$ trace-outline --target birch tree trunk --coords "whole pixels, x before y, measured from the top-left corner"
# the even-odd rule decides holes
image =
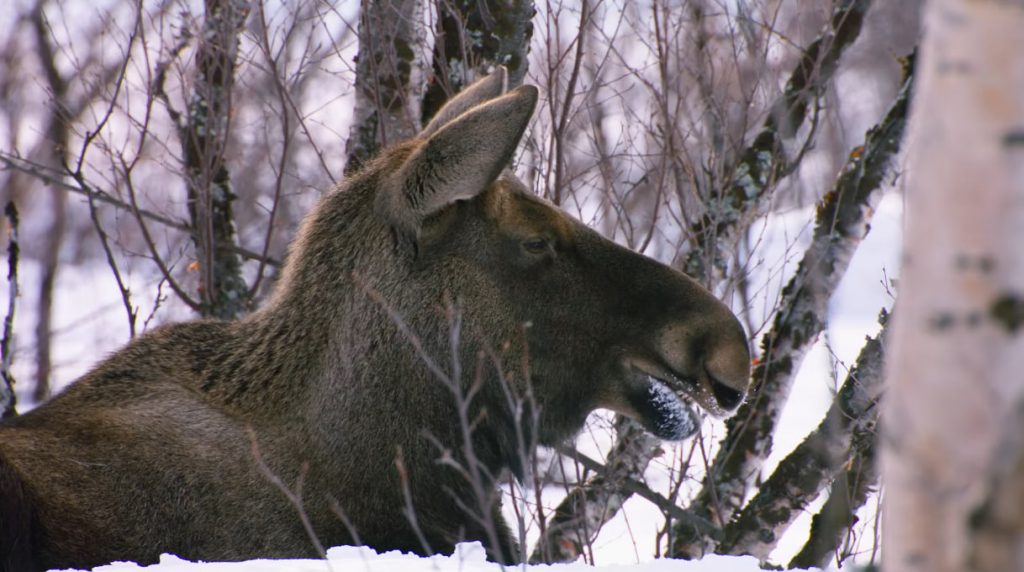
[[[14,202],[9,200],[4,209],[7,244],[6,248],[7,258],[7,270],[6,279],[8,291],[7,306],[2,328],[2,337],[0,337],[0,420],[16,415],[17,398],[14,390],[15,380],[11,371],[13,362],[14,340],[13,326],[19,287],[17,273],[20,250],[18,231],[18,212]]]
[[[409,138],[418,132],[421,125],[420,106],[426,83],[428,50],[422,0],[362,0],[359,29],[359,51],[357,61],[355,85],[356,93],[354,115],[346,148],[348,160],[344,172],[352,173],[384,147]]]
[[[933,0],[926,9],[919,89],[914,97],[908,163],[906,240],[900,294],[895,315],[884,421],[883,477],[887,487],[883,521],[886,571],[1024,570],[1024,507],[1019,490],[1024,479],[1021,405],[1024,400],[1024,198],[1024,3],[1017,1]]]

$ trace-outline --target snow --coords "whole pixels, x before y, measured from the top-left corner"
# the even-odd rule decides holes
[[[623,564],[592,566],[580,562],[569,564],[504,566],[486,561],[484,550],[479,543],[465,543],[457,546],[455,554],[424,557],[396,552],[377,553],[369,548],[348,546],[332,548],[327,553],[327,560],[300,559],[292,560],[253,560],[244,562],[212,563],[189,562],[172,555],[163,555],[157,565],[143,566],[133,563],[116,563],[95,568],[93,572],[131,572],[143,570],[150,572],[454,572],[499,572],[505,570],[518,570],[529,572],[760,572],[758,561],[752,557],[731,557],[712,555],[698,561],[687,561],[664,559],[641,564]]]

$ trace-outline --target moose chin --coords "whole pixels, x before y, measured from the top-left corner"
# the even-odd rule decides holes
[[[588,414],[599,407],[631,416],[657,437],[674,440],[690,437],[699,427],[692,403],[719,417],[738,407],[748,387],[750,357],[744,329],[726,306],[682,273],[611,242],[529,191],[507,168],[537,103],[538,89],[528,85],[505,92],[506,72],[500,69],[455,96],[417,136],[385,151],[321,200],[306,217],[292,245],[275,292],[259,310],[238,321],[201,320],[168,325],[139,336],[47,403],[0,426],[0,570],[20,572],[58,567],[90,567],[121,559],[152,564],[164,552],[199,561],[316,556],[309,528],[323,545],[364,544],[379,550],[451,552],[456,542],[479,539],[496,561],[516,561],[520,554],[499,511],[498,476],[504,469],[522,475],[523,443],[560,444],[580,430]],[[302,518],[268,474],[285,483],[302,483]]]

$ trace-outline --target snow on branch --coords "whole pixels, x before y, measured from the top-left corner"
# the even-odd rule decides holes
[[[873,208],[901,146],[907,113],[907,104],[912,84],[912,73],[908,67],[907,77],[896,101],[882,121],[867,133],[865,144],[852,152],[832,190],[825,195],[818,207],[813,238],[794,275],[784,289],[771,331],[762,339],[762,359],[753,372],[752,396],[727,423],[727,434],[709,471],[702,489],[690,509],[723,526],[741,508],[748,492],[760,475],[762,465],[771,452],[773,434],[800,363],[823,329],[828,302],[846,270],[855,250],[868,231]],[[684,528],[678,527],[672,554],[679,557],[698,558],[716,548],[713,539],[691,534]]]
[[[883,309],[880,320],[884,324],[881,333],[874,339],[868,339],[822,422],[780,464],[736,518],[726,526],[717,552],[721,554],[747,554],[766,560],[792,522],[836,476],[843,468],[853,461],[857,451],[854,435],[867,436],[869,442],[873,441],[879,411],[878,402],[884,377],[884,347],[886,334],[887,314]],[[820,544],[830,546],[825,554],[830,557],[844,528],[837,531],[832,527],[834,543],[823,537]],[[840,496],[840,491],[833,490],[832,497]],[[822,566],[822,562],[813,562],[813,566]],[[828,527],[825,523],[818,522],[820,527]]]

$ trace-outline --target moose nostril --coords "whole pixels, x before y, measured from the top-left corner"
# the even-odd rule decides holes
[[[733,388],[722,384],[713,380],[710,385],[715,398],[719,405],[726,410],[731,410],[738,406],[743,399],[744,393]]]

